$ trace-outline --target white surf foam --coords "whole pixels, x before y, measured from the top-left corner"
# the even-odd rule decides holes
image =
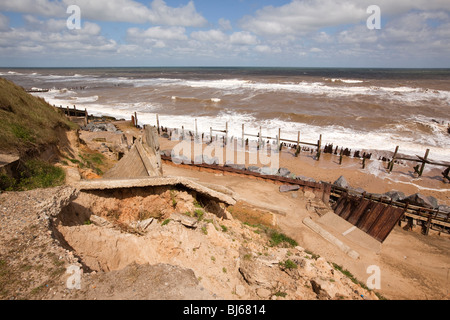
[[[365,82],[361,80],[347,79],[334,78],[330,80],[333,82],[341,82],[351,84],[361,83]]]

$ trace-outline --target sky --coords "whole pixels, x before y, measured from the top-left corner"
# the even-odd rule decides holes
[[[218,66],[305,67],[317,67],[450,68],[450,1],[446,0],[273,0],[107,0],[1,0],[0,5],[0,67],[63,67]]]

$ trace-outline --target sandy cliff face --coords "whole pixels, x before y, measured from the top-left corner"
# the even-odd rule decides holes
[[[70,186],[16,193],[5,193],[0,195],[1,219],[1,230],[0,247],[2,299],[258,299],[364,299],[376,299],[375,295],[355,284],[324,259],[307,252],[302,248],[289,246],[284,243],[273,245],[267,235],[268,228],[250,226],[235,219],[219,218],[197,203],[192,195],[184,190],[165,190],[156,197],[138,192],[124,201],[119,194],[106,197],[93,193],[80,192]],[[146,204],[151,207],[152,203],[160,205],[160,216],[140,216],[138,204]],[[79,288],[68,288],[68,282],[74,274],[69,272],[74,267],[79,269]]]
[[[124,198],[116,192],[116,198],[105,198],[103,194],[81,194],[79,198],[61,214],[58,230],[86,266],[100,273],[119,272],[126,269],[131,265],[151,265],[164,264],[192,270],[199,284],[214,297],[226,299],[270,299],[274,298],[297,299],[348,299],[377,298],[374,294],[356,285],[324,259],[307,252],[299,246],[295,247],[284,244],[273,246],[266,233],[267,229],[244,224],[238,220],[219,218],[198,205],[190,194],[184,191],[166,190],[157,196],[151,195],[146,196],[140,193]],[[144,208],[154,208],[150,214]]]

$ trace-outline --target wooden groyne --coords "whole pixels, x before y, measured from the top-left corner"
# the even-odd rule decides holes
[[[404,202],[394,201],[390,198],[382,195],[376,195],[369,193],[350,190],[332,184],[330,198],[333,208],[337,214],[347,217],[353,212],[357,216],[362,213],[357,212],[361,206],[360,204],[366,201],[379,203],[386,207],[396,208],[403,211],[403,215],[397,216],[396,222],[404,221],[408,222],[406,228],[411,228],[414,223],[422,226],[422,233],[427,235],[430,229],[450,234],[450,212],[443,212],[438,209],[434,209],[423,206],[412,204],[406,201]],[[375,211],[373,207],[366,207],[366,210]],[[361,223],[362,219],[358,221],[354,223]]]
[[[272,141],[271,147],[280,151],[284,148],[290,148],[295,150],[295,158],[303,151],[309,151],[315,154],[314,159],[319,161],[322,153],[334,154],[339,156],[339,164],[342,164],[344,157],[350,157],[361,160],[362,169],[365,169],[368,160],[372,160],[372,153],[359,150],[352,151],[351,149],[328,144],[322,147],[322,133],[316,142],[301,141],[301,132],[297,131],[297,140],[282,138],[282,131],[279,127],[278,133],[275,137],[263,135],[263,129],[260,125],[258,133],[251,133],[245,130],[245,125],[242,123],[242,131],[240,141],[243,147],[249,144],[249,138],[256,138],[258,148],[262,147],[265,143],[270,146],[270,141]],[[444,182],[450,182],[450,162],[441,162],[428,159],[431,150],[427,149],[424,156],[416,155],[416,158],[401,156],[399,154],[399,146],[397,146],[393,153],[392,158],[381,157],[378,161],[387,162],[386,171],[391,174],[395,164],[402,160],[405,161],[410,161],[418,163],[413,169],[417,176],[421,177],[424,171],[425,165],[435,166],[444,168],[442,174]],[[156,123],[159,134],[164,133],[171,133],[175,130],[184,140],[188,135],[193,139],[201,136],[204,142],[205,133],[199,133],[197,126],[197,119],[195,119],[195,129],[191,130],[185,129],[183,125],[181,130],[174,128],[166,128],[160,125],[159,116],[156,114]],[[228,122],[226,122],[224,128],[216,128],[210,127],[208,138],[210,142],[222,140],[224,145],[239,139],[238,137],[230,137]]]

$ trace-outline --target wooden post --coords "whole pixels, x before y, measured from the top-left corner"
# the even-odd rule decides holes
[[[262,128],[260,125],[259,136],[258,147],[259,149],[262,145]]]
[[[388,171],[390,174],[393,169],[395,159],[399,149],[399,146],[396,146],[396,147],[393,157],[391,161],[388,165]]]
[[[281,150],[281,128],[279,128],[278,131],[277,142],[277,146],[278,150],[282,151]]]
[[[159,116],[160,115],[156,114],[157,129],[158,135],[160,135],[160,129]]]
[[[298,157],[298,155],[299,155],[301,151],[300,140],[300,131],[298,131],[297,144],[296,153],[295,151],[295,156]]]
[[[74,107],[74,116],[77,117],[77,110],[75,104]]]
[[[210,142],[212,143],[213,140],[212,127],[210,127]]]
[[[88,113],[86,107],[85,109],[85,125],[89,124],[88,123]]]
[[[318,146],[317,144],[318,148],[316,157],[318,161],[319,160],[321,155],[321,151],[322,139],[322,135],[321,133],[318,141]]]
[[[184,140],[184,126],[182,126],[182,140]]]
[[[228,142],[228,122],[226,122],[225,136],[224,143],[226,146]]]
[[[138,124],[138,121],[137,114],[135,111],[134,115],[135,113],[135,125],[137,128]]]
[[[362,169],[366,169],[365,168],[366,157],[363,157],[362,168]]]
[[[244,148],[245,147],[245,143],[244,139],[245,137],[244,128],[244,124],[242,124],[242,147]]]
[[[429,230],[431,226],[431,221],[433,217],[432,214],[429,214],[427,221],[423,229],[423,231],[424,235],[428,235],[429,234]],[[438,209],[434,217],[436,217],[439,212],[439,209]]]
[[[426,162],[427,159],[429,154],[430,149],[427,149],[424,157],[423,160],[421,167],[419,171],[419,177],[422,176],[423,172]]]
[[[198,132],[197,119],[195,119],[195,138],[196,140],[198,136]]]

